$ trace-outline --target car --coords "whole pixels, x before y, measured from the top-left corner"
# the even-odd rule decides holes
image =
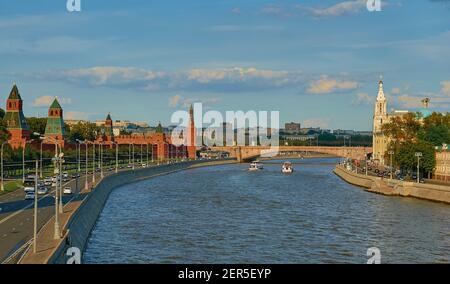
[[[132,168],[132,165],[130,164],[126,167],[128,168]]]
[[[44,195],[48,193],[48,188],[46,187],[42,187],[38,188],[38,192],[37,190],[38,195]]]
[[[33,192],[29,191],[31,192],[27,192],[25,196],[25,200],[34,200],[35,198],[34,190]]]
[[[67,186],[68,187],[64,187],[63,192],[65,194],[72,194],[72,188]]]
[[[35,189],[34,186],[24,186],[24,192],[26,193],[30,192],[34,192]]]
[[[68,178],[69,176],[68,172],[63,172],[62,175],[64,178]]]

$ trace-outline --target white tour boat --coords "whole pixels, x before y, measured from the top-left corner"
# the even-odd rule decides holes
[[[251,163],[249,169],[247,170],[252,171],[256,171],[261,170],[263,169],[263,165],[262,163],[258,161],[255,161]]]
[[[285,162],[284,164],[283,162],[282,169],[282,173],[292,173],[293,171],[293,167],[291,162]]]

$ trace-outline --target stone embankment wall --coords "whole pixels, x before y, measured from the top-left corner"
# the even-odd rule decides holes
[[[334,171],[334,173],[349,183],[362,187],[367,191],[375,193],[393,196],[413,197],[433,201],[446,203],[450,204],[450,187],[442,185],[425,184],[387,179],[383,179],[379,177],[367,176],[364,174],[358,174],[354,172],[346,170],[343,166],[337,166]]]

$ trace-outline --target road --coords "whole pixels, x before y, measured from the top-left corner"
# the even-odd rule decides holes
[[[19,189],[18,190],[0,197],[0,263],[20,247],[33,238],[34,200],[24,200],[24,194],[23,190]],[[54,214],[55,209],[54,192],[54,188],[45,195],[39,196],[38,203],[38,231]],[[73,195],[63,195],[63,203],[65,204],[75,198],[80,190],[84,188],[85,182],[85,176],[83,175],[78,180],[78,186],[76,189],[76,179],[63,183],[63,187],[70,186],[73,191]],[[96,173],[96,181],[100,180],[100,173]],[[92,175],[88,175],[88,181],[92,182]],[[111,172],[104,172],[105,175],[111,174]]]

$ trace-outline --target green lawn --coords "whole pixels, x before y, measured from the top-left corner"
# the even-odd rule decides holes
[[[5,181],[4,187],[5,191],[1,191],[0,189],[0,195],[6,194],[7,193],[12,192],[22,187],[22,182],[20,181],[15,180],[13,181]]]

